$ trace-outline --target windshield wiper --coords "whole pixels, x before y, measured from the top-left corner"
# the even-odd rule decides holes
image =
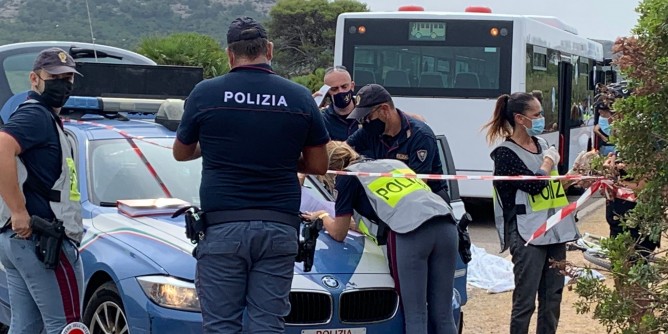
[[[117,203],[115,202],[107,202],[101,201],[99,205],[102,207],[116,207],[117,205]]]
[[[86,58],[112,58],[117,59],[122,61],[123,57],[109,54],[105,52],[97,50],[84,48],[72,47],[69,50],[70,55],[75,59]]]

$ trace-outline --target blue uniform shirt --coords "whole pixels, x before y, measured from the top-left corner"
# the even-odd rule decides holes
[[[323,114],[325,125],[329,133],[331,140],[340,141],[345,141],[351,135],[358,130],[359,126],[358,120],[351,119],[347,119],[347,115],[345,116],[338,115],[335,111],[333,105],[331,104],[326,108],[324,109]]]
[[[44,185],[51,188],[60,176],[62,168],[62,154],[55,121],[46,111],[52,109],[47,106],[41,107],[33,104],[29,104],[22,107],[11,115],[6,123],[0,130],[12,136],[17,141],[21,148],[20,157],[23,161],[29,174],[38,180]],[[26,209],[30,215],[36,215],[48,220],[55,217],[47,199],[35,193],[29,191],[24,193],[26,200]],[[38,93],[30,91],[27,96],[31,99],[41,101],[41,97]]]
[[[201,82],[195,87],[186,101],[184,114],[177,132],[177,139],[182,143],[188,145],[199,142],[202,154],[203,166],[200,193],[201,206],[204,211],[238,210],[251,209],[269,210],[298,215],[301,195],[297,174],[297,163],[304,147],[324,145],[329,139],[321,114],[310,93],[306,88],[274,74],[269,65],[257,64],[232,69],[228,74]]]
[[[431,128],[425,123],[409,117],[399,110],[397,110],[401,119],[401,130],[396,136],[392,137],[384,135],[375,138],[362,128],[347,139],[347,143],[354,148],[360,154],[373,159],[396,159],[402,161],[418,174],[444,174],[438,150],[437,140]],[[443,189],[447,189],[447,181],[435,180],[426,181],[434,193]]]

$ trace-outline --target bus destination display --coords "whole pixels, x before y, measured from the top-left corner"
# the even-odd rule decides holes
[[[419,22],[409,22],[409,40],[414,41],[445,41],[446,33],[446,24],[443,22],[429,22],[421,21]]]

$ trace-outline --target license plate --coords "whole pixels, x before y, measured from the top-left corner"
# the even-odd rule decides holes
[[[366,328],[342,328],[340,329],[321,329],[307,330],[303,330],[302,329],[301,334],[366,334]]]

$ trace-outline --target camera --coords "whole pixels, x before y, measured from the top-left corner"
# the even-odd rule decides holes
[[[301,234],[299,242],[299,247],[297,256],[295,260],[297,262],[303,262],[303,272],[310,272],[313,265],[317,240],[320,232],[323,228],[323,222],[321,218],[312,221],[302,218],[302,223]]]

